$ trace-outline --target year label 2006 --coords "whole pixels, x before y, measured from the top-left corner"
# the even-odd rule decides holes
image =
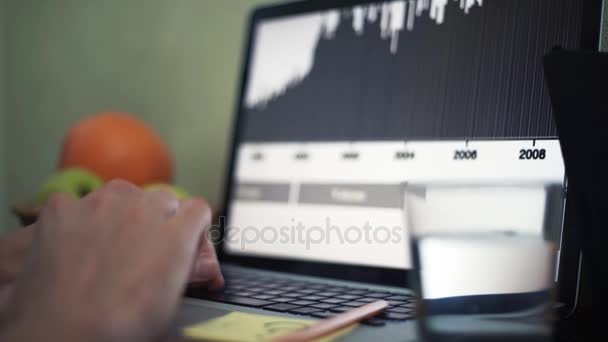
[[[473,160],[477,159],[478,154],[477,150],[455,150],[454,152],[453,159],[456,160]]]

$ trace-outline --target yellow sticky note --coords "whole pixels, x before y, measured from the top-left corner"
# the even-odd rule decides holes
[[[191,338],[219,342],[255,342],[266,341],[296,330],[315,324],[314,320],[297,319],[282,317],[253,314],[238,312],[232,312],[224,316],[191,326],[184,328],[183,332],[184,336]],[[318,342],[330,342],[335,340],[348,333],[356,327],[356,324],[343,329],[331,335],[315,340]]]

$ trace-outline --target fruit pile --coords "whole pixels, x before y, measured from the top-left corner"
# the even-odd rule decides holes
[[[144,122],[125,113],[105,112],[84,119],[73,126],[67,133],[62,146],[58,172],[48,179],[35,199],[35,203],[38,207],[43,206],[52,195],[58,193],[67,193],[77,197],[82,197],[102,186],[104,182],[114,179],[122,179],[149,190],[165,187],[173,191],[178,198],[188,197],[184,190],[172,185],[173,171],[173,163],[168,149],[159,136]]]

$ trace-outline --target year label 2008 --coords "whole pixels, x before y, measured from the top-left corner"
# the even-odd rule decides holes
[[[522,160],[543,160],[547,157],[547,153],[545,149],[520,149],[519,154],[519,159]]]

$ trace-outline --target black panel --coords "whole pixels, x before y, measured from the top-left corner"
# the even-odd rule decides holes
[[[578,48],[582,29],[583,0],[489,0],[483,2],[483,7],[473,6],[467,15],[460,9],[458,1],[449,1],[446,7],[445,22],[439,25],[425,13],[416,19],[413,31],[403,30],[399,35],[397,53],[391,54],[389,41],[381,39],[380,24],[368,22],[362,35],[355,33],[349,13],[343,14],[335,36],[329,40],[320,36],[315,52],[313,69],[305,78],[290,85],[284,93],[255,108],[246,109],[245,139],[249,141],[335,141],[473,138],[502,138],[555,137],[556,133],[549,100],[544,84],[541,62],[542,56],[557,45],[567,48]]]

